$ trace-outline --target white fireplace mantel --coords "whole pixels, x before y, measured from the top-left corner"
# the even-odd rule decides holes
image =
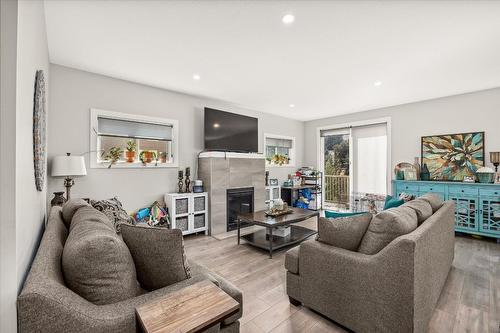
[[[200,153],[199,158],[229,158],[250,159],[263,159],[265,158],[264,154],[260,153],[242,153],[234,152],[212,151],[206,151],[208,152],[204,152]]]

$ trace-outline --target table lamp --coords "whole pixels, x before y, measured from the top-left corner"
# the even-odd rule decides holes
[[[490,161],[495,167],[495,172],[498,172],[498,167],[500,164],[500,152],[490,152]]]
[[[52,165],[51,175],[54,177],[65,177],[64,184],[66,188],[66,200],[70,200],[70,192],[71,188],[74,184],[73,176],[85,176],[86,172],[85,161],[83,156],[72,156],[68,152],[66,156],[57,156],[53,158]]]

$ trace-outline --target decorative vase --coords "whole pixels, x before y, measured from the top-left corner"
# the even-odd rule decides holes
[[[430,173],[428,168],[426,164],[424,163],[421,170],[420,175],[420,180],[426,181],[430,180]]]
[[[66,198],[64,196],[64,192],[53,192],[54,196],[54,197],[51,201],[51,207],[58,206],[64,206],[62,205],[66,202]]]
[[[421,167],[419,161],[419,157],[415,157],[414,160],[414,164],[413,164],[416,170],[417,178],[418,181],[421,177],[420,176],[421,171]]]

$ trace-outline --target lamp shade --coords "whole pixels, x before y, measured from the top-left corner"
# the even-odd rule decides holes
[[[78,176],[85,176],[86,172],[85,161],[83,156],[70,156],[69,154],[66,156],[57,156],[53,158],[52,162],[51,175],[55,177]]]
[[[496,163],[500,163],[500,152],[490,152],[490,161],[492,164]]]

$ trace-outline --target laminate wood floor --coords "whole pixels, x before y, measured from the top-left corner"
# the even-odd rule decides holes
[[[235,237],[220,240],[207,236],[185,236],[185,243],[188,259],[196,261],[228,279],[243,291],[244,311],[241,321],[241,333],[284,332],[348,332],[337,324],[302,306],[297,307],[290,304],[285,290],[285,278],[284,257],[286,250],[276,251],[270,260],[266,252],[245,244],[237,245]],[[459,333],[463,332],[500,333],[500,244],[490,241],[456,236],[455,259],[429,327],[429,332],[436,333],[448,332]],[[316,220],[311,219],[298,224],[315,228]]]

